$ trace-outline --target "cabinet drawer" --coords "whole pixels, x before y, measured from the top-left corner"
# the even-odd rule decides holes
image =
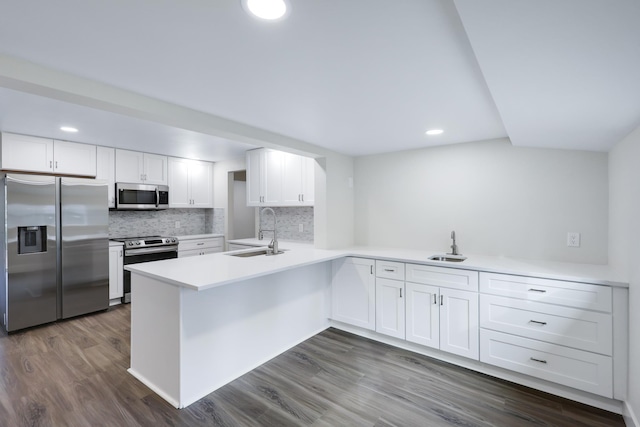
[[[607,312],[611,312],[612,302],[612,292],[610,287],[580,283],[520,276],[491,273],[480,273],[480,292],[546,303]]]
[[[397,262],[376,260],[376,277],[391,279],[396,280],[404,280],[405,276],[405,267],[404,263]]]
[[[221,252],[223,248],[219,247],[215,247],[213,248],[209,247],[209,248],[198,249],[184,250],[180,250],[178,253],[178,257],[181,258],[193,256],[205,255],[207,254]]]
[[[474,271],[414,264],[406,264],[406,281],[411,282],[470,291],[478,291],[478,272]]]
[[[179,251],[199,249],[213,248],[217,248],[219,247],[222,251],[223,239],[221,238],[207,238],[203,239],[197,239],[180,241],[178,246]]]
[[[612,369],[612,357],[586,352],[493,331],[482,329],[480,333],[481,340],[480,347],[480,361],[486,363],[515,371],[535,377],[610,398],[613,392]]]
[[[480,300],[480,323],[481,327],[556,344],[599,353],[606,355],[612,355],[612,316],[607,314],[528,301],[482,294]]]

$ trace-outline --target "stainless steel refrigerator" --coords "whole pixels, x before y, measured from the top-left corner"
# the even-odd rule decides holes
[[[2,257],[2,287],[0,291],[0,306],[2,310],[4,327],[9,332],[87,313],[107,309],[109,304],[108,273],[108,226],[107,185],[104,181],[63,177],[16,174],[2,175],[1,191]]]

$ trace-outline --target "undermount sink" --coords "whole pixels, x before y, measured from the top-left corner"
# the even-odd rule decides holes
[[[250,257],[266,255],[273,256],[271,255],[276,255],[284,253],[285,252],[281,250],[274,254],[270,253],[270,250],[269,250],[265,248],[260,249],[247,252],[235,253],[230,253],[226,255],[237,257]]]
[[[461,262],[467,259],[467,258],[463,256],[453,255],[434,255],[430,257],[427,259],[437,261],[456,262]]]

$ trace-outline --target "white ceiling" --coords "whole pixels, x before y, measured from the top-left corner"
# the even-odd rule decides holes
[[[117,1],[35,0],[27,2],[0,0],[0,55],[29,61],[42,67],[119,88],[210,115],[211,120],[223,118],[353,156],[510,136],[514,145],[539,146],[606,151],[640,122],[640,25],[640,1],[618,0],[614,3],[597,0],[528,1],[524,0],[400,0],[290,0],[292,11],[285,21],[270,24],[247,17],[238,0],[121,0]],[[54,137],[215,161],[237,154],[255,145],[235,143],[209,132],[153,122],[64,102],[42,87],[23,93],[15,82],[0,91],[0,130]],[[57,131],[61,124],[77,125],[81,131],[72,138]],[[424,130],[443,127],[444,135],[425,137]]]

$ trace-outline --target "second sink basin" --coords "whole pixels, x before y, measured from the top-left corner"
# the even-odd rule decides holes
[[[248,252],[232,253],[226,255],[237,257],[250,257],[266,255],[268,250],[265,248],[259,248],[261,249],[253,250]],[[281,250],[274,254],[268,254],[271,255],[275,255],[285,253]]]
[[[446,254],[444,255],[434,255],[428,258],[430,260],[438,261],[455,262],[461,262],[467,259],[466,257],[458,255],[450,255]]]

